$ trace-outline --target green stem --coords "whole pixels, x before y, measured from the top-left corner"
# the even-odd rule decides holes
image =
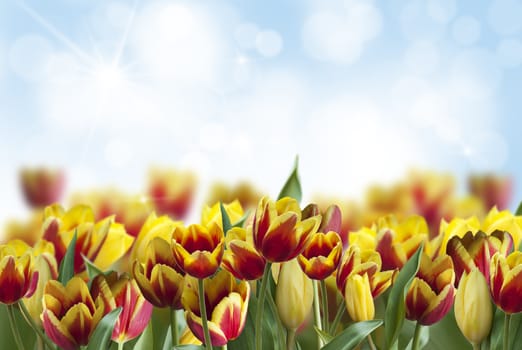
[[[276,320],[279,336],[278,336],[280,344],[280,349],[284,349],[285,339],[285,328],[284,328],[281,320],[278,314],[277,307],[269,290],[267,290],[267,292],[266,299],[272,312],[274,315]]]
[[[10,304],[12,305],[7,305],[8,316],[11,329],[11,330],[13,334],[16,345],[19,350],[23,350],[24,348],[22,340],[19,332],[16,323],[14,312],[14,308],[15,308],[14,304]]]
[[[335,336],[337,329],[338,326],[343,316],[346,309],[344,300],[341,300],[341,303],[338,305],[336,314],[334,319],[331,325],[330,326],[330,330],[329,330],[331,335]]]
[[[262,323],[264,307],[264,303],[269,276],[269,274],[271,271],[271,263],[267,261],[264,271],[262,279],[261,287],[259,292],[259,296],[256,313],[255,328],[255,350],[262,350]]]
[[[420,349],[419,344],[420,346],[420,333],[422,326],[419,322],[416,322],[416,323],[413,340],[412,345],[412,350],[418,350]]]
[[[371,335],[370,333],[367,337],[368,344],[371,350],[375,350],[377,349],[375,345],[371,336]]]
[[[327,291],[326,284],[324,280],[320,280],[321,293],[322,309],[323,315],[323,319],[322,323],[324,330],[328,331],[329,329],[329,315],[328,304]]]
[[[504,329],[503,334],[503,350],[507,350],[508,349],[509,341],[509,331],[511,318],[511,314],[507,313],[505,313]]]
[[[212,346],[210,334],[208,326],[205,297],[204,284],[204,279],[200,278],[198,280],[199,304],[202,321],[202,325],[204,333],[205,347],[208,349],[213,350]],[[171,331],[174,333],[174,330]]]
[[[481,348],[481,343],[475,344],[476,343],[472,343],[473,350],[480,350]]]
[[[293,350],[294,348],[295,339],[296,331],[295,329],[289,329],[288,331],[286,347],[287,350]]]
[[[37,334],[40,340],[41,339],[45,344],[45,346],[51,349],[55,349],[55,345],[54,344],[45,334],[40,326],[36,324],[34,320],[31,316],[25,305],[22,301],[21,301],[17,303],[17,305],[21,312],[21,313],[26,321]]]
[[[173,348],[178,345],[178,327],[177,320],[176,309],[172,308],[170,308],[170,316],[171,328],[171,332],[172,346]]]
[[[318,281],[316,280],[312,280],[313,286],[313,293],[314,317],[315,325],[317,329],[321,331],[323,330],[321,318],[320,305],[318,289],[318,285],[317,287]],[[321,338],[321,337],[318,336],[318,349],[320,349],[324,344]]]
[[[118,342],[118,350],[123,350],[124,346],[125,343],[123,342]]]

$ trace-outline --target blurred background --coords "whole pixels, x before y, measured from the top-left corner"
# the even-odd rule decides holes
[[[297,153],[305,201],[335,198],[344,203],[345,215],[372,208],[378,212],[396,208],[423,213],[441,198],[452,198],[434,218],[496,205],[514,210],[522,196],[518,179],[522,179],[522,142],[519,116],[522,106],[522,2],[518,0],[393,0],[382,2],[367,0],[206,1],[8,0],[0,1],[0,164],[0,225],[14,217],[27,218],[32,197],[47,195],[30,193],[32,184],[42,181],[56,190],[46,198],[67,203],[100,201],[103,196],[120,202],[169,207],[163,211],[188,210],[172,215],[197,220],[202,203],[217,199],[268,193],[275,197],[291,170]],[[20,169],[43,167],[59,171],[44,176],[28,172],[21,178]],[[167,194],[184,198],[180,204],[156,203]],[[168,168],[174,189],[157,184]],[[25,183],[27,201],[23,198],[20,183]],[[471,173],[481,175],[475,182],[468,179]]]

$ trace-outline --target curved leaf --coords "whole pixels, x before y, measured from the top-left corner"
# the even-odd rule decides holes
[[[383,324],[383,320],[372,320],[368,321],[358,322],[351,325],[327,344],[320,349],[322,350],[350,350],[356,347],[369,335],[377,328]]]
[[[154,340],[152,326],[152,322],[149,322],[149,323],[142,334],[141,334],[133,348],[133,350],[147,350],[153,348]]]
[[[226,236],[226,233],[233,227],[232,225],[229,217],[222,202],[220,202],[220,208],[222,220],[223,233],[224,232]]]
[[[118,307],[110,312],[104,316],[97,326],[93,334],[92,335],[86,350],[92,350],[109,349],[109,342],[116,322],[121,312],[122,308]]]
[[[302,198],[302,191],[300,182],[298,174],[298,157],[296,156],[294,167],[292,172],[281,190],[279,194],[278,199],[285,197],[290,197],[296,199],[299,203]]]
[[[58,279],[64,286],[74,275],[74,259],[77,237],[77,233],[76,230],[68,247],[64,257],[61,262],[59,268],[59,274]]]
[[[405,298],[409,288],[419,268],[421,255],[423,248],[422,242],[414,255],[413,255],[403,267],[399,273],[390,293],[385,313],[385,332],[386,348],[390,349],[395,347],[405,318]]]

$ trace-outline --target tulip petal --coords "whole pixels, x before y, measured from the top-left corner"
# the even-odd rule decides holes
[[[520,297],[522,294],[522,265],[518,265],[508,272],[506,276],[504,281],[503,286],[500,292],[500,306],[505,312],[510,313],[515,313],[522,312],[522,298]]]
[[[432,300],[429,306],[425,311],[421,318],[419,319],[419,323],[426,325],[430,325],[439,321],[448,313],[452,306],[454,301],[455,293],[455,289],[452,283],[449,283],[444,288],[436,298]]]
[[[244,326],[244,321],[242,324],[242,319],[243,301],[241,297],[238,293],[230,293],[229,295],[222,299],[214,309],[212,315],[211,320],[218,325],[228,340],[232,340],[238,337],[242,331]]]
[[[202,324],[202,320],[200,317],[189,311],[187,311],[186,320],[188,325],[190,329],[197,338],[204,343],[204,334]],[[212,346],[224,346],[228,341],[225,335],[218,325],[213,322],[209,321],[207,323],[209,330]]]
[[[53,313],[49,310],[44,310],[42,314],[42,322],[45,332],[54,343],[58,345],[61,349],[68,350],[74,350],[78,348],[75,339],[71,335],[67,328],[63,326]]]

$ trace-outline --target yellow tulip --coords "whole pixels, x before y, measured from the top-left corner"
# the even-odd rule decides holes
[[[352,320],[357,322],[371,320],[375,317],[375,308],[371,289],[369,279],[367,274],[362,275],[356,274],[352,274],[346,279],[345,294],[345,305]]]

